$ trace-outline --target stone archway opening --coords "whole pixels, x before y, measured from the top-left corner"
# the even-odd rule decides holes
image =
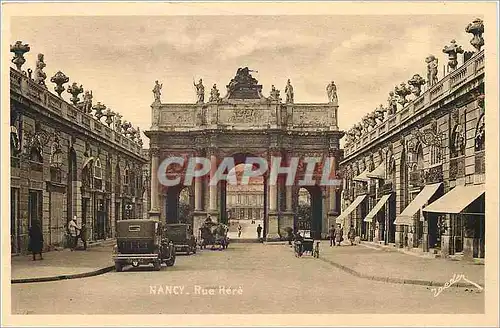
[[[175,185],[167,188],[165,198],[165,223],[169,224],[178,223],[184,223],[193,224],[194,202],[194,194],[191,188],[187,186],[181,185]]]
[[[235,167],[227,174],[234,174],[236,178],[236,184],[231,184],[226,181],[222,182],[221,195],[222,193],[221,209],[225,209],[225,219],[226,223],[229,227],[229,237],[232,239],[245,240],[258,238],[257,230],[260,225],[261,229],[261,238],[267,226],[265,223],[266,194],[266,185],[265,180],[263,176],[249,178],[247,183],[243,180],[243,176],[246,169],[248,170],[252,169],[251,164],[245,164],[245,160],[246,156],[239,154],[233,157],[235,160]]]
[[[311,186],[299,187],[297,192],[296,199],[297,197],[296,204],[294,230],[303,230],[310,231],[310,236],[315,239],[321,239],[323,222],[323,192],[319,186]]]

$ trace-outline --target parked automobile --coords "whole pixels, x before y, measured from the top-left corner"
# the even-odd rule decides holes
[[[189,256],[191,253],[195,254],[197,249],[196,240],[192,228],[190,224],[180,223],[175,224],[165,224],[166,235],[170,241],[172,241],[175,247],[176,253],[183,252],[187,253]]]
[[[169,240],[162,225],[158,220],[146,219],[132,219],[130,220],[123,220],[117,221],[117,229],[116,244],[113,251],[113,258],[117,272],[121,272],[124,266],[130,264],[135,267],[152,264],[155,270],[160,270],[162,262],[169,266],[173,266],[175,262],[175,247],[172,241]]]

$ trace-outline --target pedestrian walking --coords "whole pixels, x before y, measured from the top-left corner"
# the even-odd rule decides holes
[[[28,248],[32,253],[34,262],[36,259],[36,254],[40,254],[40,260],[43,260],[42,252],[43,246],[43,235],[40,222],[40,221],[36,220],[36,219],[32,221],[32,225],[29,229],[29,241]]]
[[[343,229],[342,229],[340,224],[338,224],[336,229],[335,230],[335,241],[338,247],[339,246],[340,246],[342,241],[343,235]]]
[[[257,226],[256,232],[257,231],[258,238],[260,241],[261,237],[262,228],[260,224]]]
[[[74,216],[70,221],[68,225],[69,233],[70,233],[71,241],[70,245],[71,251],[75,250],[75,249],[77,245],[79,232],[81,229],[78,225],[76,220],[77,220],[76,216]]]
[[[82,224],[82,226],[78,237],[81,239],[84,246],[84,250],[88,249],[87,248],[87,228],[86,224]]]
[[[332,224],[330,230],[329,228],[329,233],[330,247],[335,246],[335,226],[333,225]]]
[[[348,234],[348,238],[351,244],[351,246],[355,244],[354,243],[356,232],[353,225],[351,224]]]
[[[239,223],[238,226],[238,238],[240,238],[241,237],[242,229],[241,225]]]

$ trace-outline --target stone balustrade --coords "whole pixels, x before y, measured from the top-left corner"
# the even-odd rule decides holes
[[[11,97],[25,97],[53,114],[73,123],[80,127],[81,129],[89,131],[96,138],[104,138],[109,142],[121,147],[125,150],[140,156],[142,147],[136,142],[119,132],[112,129],[102,122],[98,120],[93,116],[83,112],[78,108],[58,96],[53,94],[47,89],[39,85],[19,71],[12,68],[10,70],[10,81]],[[20,100],[21,104],[24,101]]]
[[[366,132],[357,140],[345,146],[345,160],[355,156],[359,151],[363,151],[368,146],[398,133],[405,127],[413,123],[416,117],[426,115],[430,112],[439,109],[439,106],[434,106],[462,86],[476,79],[484,74],[484,50],[474,54],[474,55],[461,66],[448,74],[437,83],[410,102],[402,109],[376,126],[370,131]]]

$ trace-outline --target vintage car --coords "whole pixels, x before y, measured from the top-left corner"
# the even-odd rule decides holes
[[[176,253],[182,252],[186,252],[188,255],[192,253],[195,254],[197,249],[196,240],[193,234],[192,228],[190,224],[179,223],[175,224],[166,224],[165,227],[166,235],[170,241],[172,241],[175,247]]]
[[[131,219],[117,221],[117,227],[116,244],[113,251],[113,258],[117,272],[121,272],[124,266],[130,264],[135,267],[142,265],[153,264],[155,270],[160,270],[162,261],[168,266],[173,266],[175,262],[175,248],[173,242],[169,240],[162,225],[158,220],[148,219]]]

